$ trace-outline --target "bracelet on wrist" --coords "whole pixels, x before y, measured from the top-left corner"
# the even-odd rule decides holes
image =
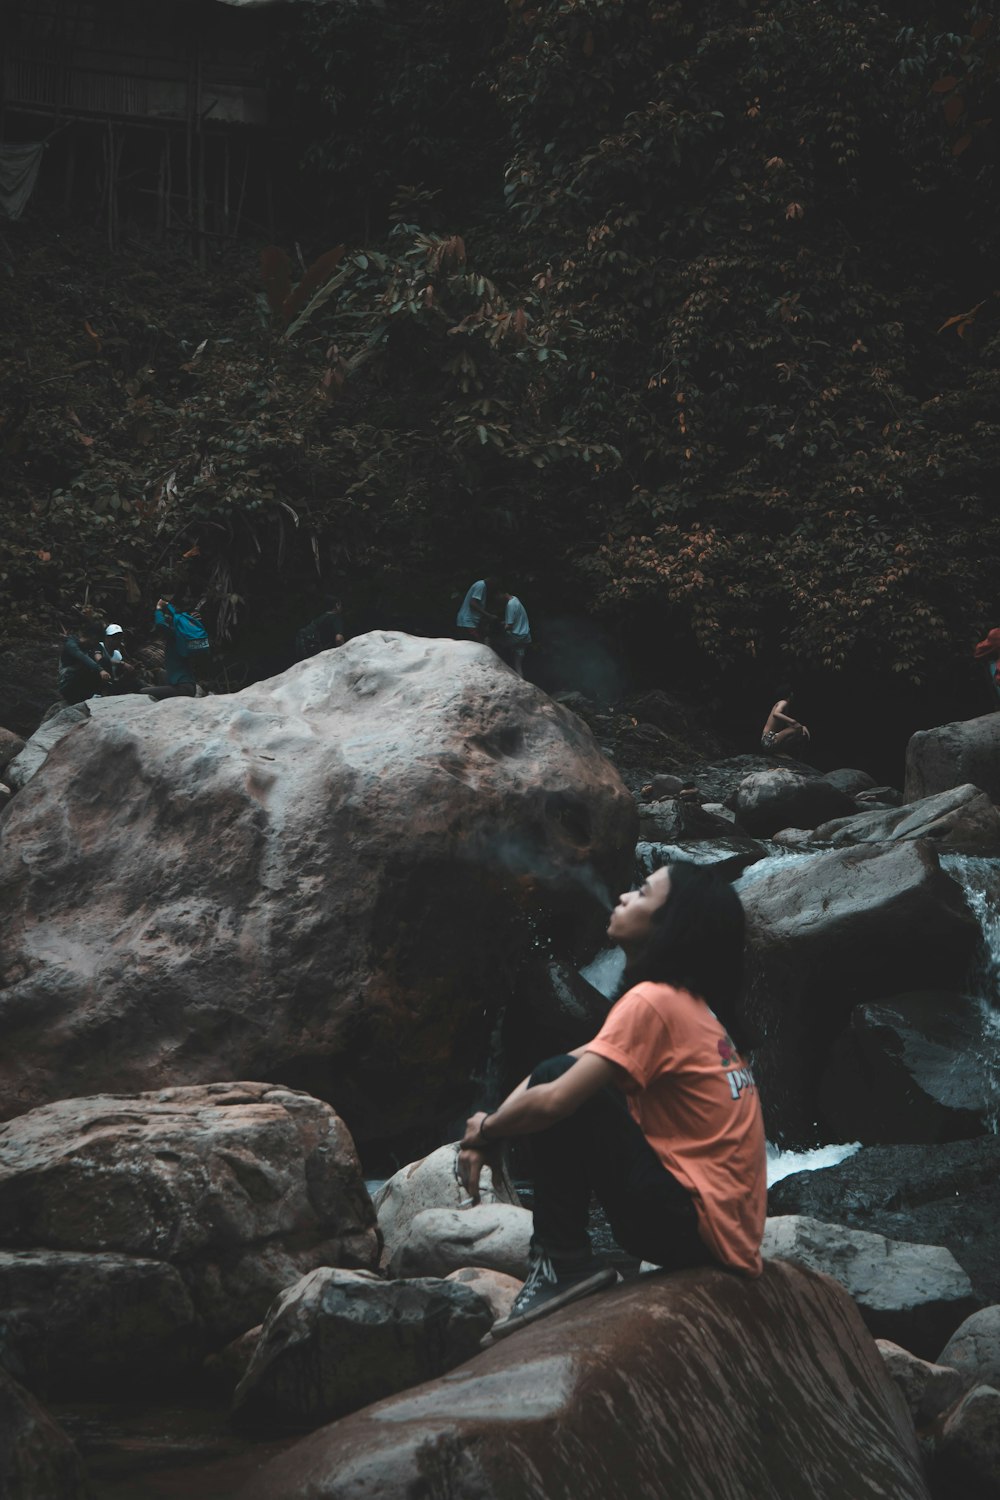
[[[490,1116],[488,1113],[484,1117],[479,1126],[479,1132],[480,1138],[488,1144],[490,1143],[485,1129],[486,1123]]]

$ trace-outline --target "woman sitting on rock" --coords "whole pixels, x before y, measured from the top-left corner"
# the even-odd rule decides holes
[[[975,646],[973,655],[976,660],[983,661],[987,668],[989,674],[991,685],[996,696],[1000,699],[1000,628],[992,628],[984,639]]]
[[[688,862],[655,871],[638,891],[624,892],[609,921],[608,934],[626,951],[629,988],[611,1010],[598,1035],[583,1047],[544,1062],[492,1113],[477,1112],[469,1119],[458,1157],[459,1177],[476,1203],[482,1166],[505,1138],[532,1136],[535,1200],[530,1272],[509,1316],[492,1331],[497,1338],[618,1279],[592,1256],[587,1227],[591,1191],[597,1195],[617,1241],[628,1253],[670,1270],[717,1263],[752,1276],[762,1271],[760,1248],[766,1213],[765,1138],[754,1078],[737,1048],[741,1038],[736,1012],[742,984],[744,914],[736,893],[722,877]]]
[[[809,741],[810,735],[806,726],[792,717],[789,712],[793,695],[792,688],[780,688],[778,697],[769,714],[762,732],[761,747],[768,754],[780,749],[784,752],[794,748],[800,748],[803,743]]]

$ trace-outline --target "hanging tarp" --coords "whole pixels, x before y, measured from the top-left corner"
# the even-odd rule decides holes
[[[0,213],[12,220],[19,219],[35,187],[44,148],[44,142],[0,145]]]

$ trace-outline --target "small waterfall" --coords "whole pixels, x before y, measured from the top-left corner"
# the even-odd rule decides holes
[[[945,854],[941,859],[941,865],[962,888],[967,903],[979,922],[981,934],[979,949],[967,980],[967,992],[978,1004],[982,1021],[982,1032],[979,1044],[970,1056],[960,1059],[963,1066],[979,1066],[993,1100],[987,1119],[993,1133],[1000,1131],[1000,859]]]

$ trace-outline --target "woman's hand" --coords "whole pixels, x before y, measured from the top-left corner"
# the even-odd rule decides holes
[[[480,1202],[480,1183],[481,1173],[489,1153],[489,1144],[481,1138],[480,1128],[482,1123],[487,1117],[487,1111],[478,1111],[467,1120],[465,1134],[461,1142],[456,1164],[456,1173],[459,1181],[475,1205]]]

